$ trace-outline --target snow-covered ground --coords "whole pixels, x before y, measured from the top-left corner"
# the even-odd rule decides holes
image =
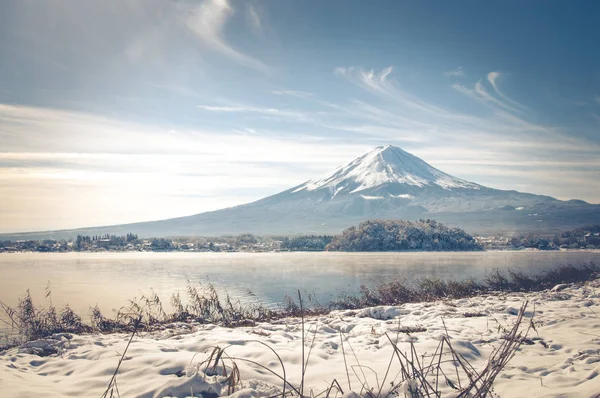
[[[308,319],[305,323],[305,355],[309,356],[304,390],[306,395],[322,393],[335,378],[346,393],[350,390],[360,391],[362,382],[378,391],[393,355],[393,347],[385,333],[398,342],[400,350],[409,350],[409,339],[413,340],[417,353],[425,355],[434,353],[440,339],[447,331],[454,347],[478,370],[483,368],[491,351],[503,341],[503,328],[510,329],[523,302],[529,300],[527,316],[533,315],[535,329],[529,331],[530,343],[523,346],[496,380],[494,391],[504,397],[597,397],[600,391],[600,280],[580,286],[560,286],[552,291],[538,293],[485,296],[443,302],[408,304],[397,307],[377,307],[354,311],[336,311],[326,316]],[[204,374],[207,365],[196,366],[207,359],[215,346],[224,347],[228,356],[235,357],[244,389],[234,394],[238,397],[274,396],[280,391],[282,384],[278,377],[245,360],[256,362],[281,375],[280,360],[262,342],[273,348],[284,362],[288,381],[297,387],[300,383],[302,370],[302,328],[300,319],[286,319],[276,323],[229,329],[213,325],[172,324],[160,331],[134,338],[120,367],[117,384],[121,397],[197,396],[201,390],[227,396],[227,389],[222,376]],[[129,340],[128,334],[70,336],[60,335],[46,341],[38,341],[0,354],[0,396],[5,397],[30,397],[101,396],[105,389]],[[385,383],[388,388],[398,371],[398,362],[394,361]],[[408,327],[419,327],[421,331],[408,335],[397,330]],[[446,392],[452,391],[445,383],[441,388]],[[45,349],[49,356],[35,355]],[[530,323],[527,317],[524,328]]]

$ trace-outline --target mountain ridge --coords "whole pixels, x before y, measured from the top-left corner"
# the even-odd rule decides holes
[[[437,169],[421,159],[395,146],[388,145],[377,147],[320,178],[310,180],[289,189],[253,202],[219,210],[164,220],[128,224],[65,230],[0,235],[0,239],[14,239],[72,238],[79,234],[91,235],[137,233],[140,237],[177,236],[213,236],[246,233],[267,235],[290,234],[337,233],[347,227],[369,219],[398,219],[413,220],[429,218],[479,234],[519,232],[544,228],[557,229],[577,227],[585,223],[600,222],[600,206],[577,200],[563,201],[547,196],[491,188],[455,177]]]

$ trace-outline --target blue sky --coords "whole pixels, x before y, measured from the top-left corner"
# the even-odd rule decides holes
[[[0,232],[111,224],[186,215],[248,202],[322,175],[379,144],[396,144],[450,174],[492,187],[600,202],[600,53],[598,48],[600,4],[590,1],[503,2],[389,1],[183,1],[145,0],[63,1],[8,0],[0,3],[0,197]]]

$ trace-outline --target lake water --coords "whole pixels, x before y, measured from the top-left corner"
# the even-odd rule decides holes
[[[44,294],[46,286],[50,283],[53,304],[60,306],[69,303],[72,308],[84,316],[88,314],[90,306],[98,304],[105,314],[126,304],[129,299],[150,293],[152,288],[167,304],[172,294],[178,292],[183,294],[188,283],[194,284],[212,282],[221,292],[226,291],[233,297],[248,300],[249,290],[262,303],[273,305],[282,302],[286,294],[295,294],[297,289],[315,295],[322,304],[342,293],[356,293],[362,284],[370,284],[378,279],[396,277],[411,279],[424,276],[460,279],[482,276],[491,269],[512,267],[534,272],[564,264],[600,263],[600,252],[518,252],[417,253],[134,253],[17,253],[0,255],[0,301],[14,306],[29,288],[37,304],[48,304]]]

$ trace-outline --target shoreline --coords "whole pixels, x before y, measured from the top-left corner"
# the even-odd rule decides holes
[[[314,253],[343,254],[419,254],[436,253],[440,254],[449,253],[455,254],[456,253],[464,254],[469,253],[499,253],[508,252],[512,253],[523,252],[555,253],[576,252],[591,252],[593,253],[600,252],[600,249],[568,249],[564,248],[552,250],[545,250],[532,248],[512,249],[499,249],[487,249],[475,251],[429,251],[417,250],[395,251],[322,251],[315,250],[311,251],[289,251],[285,250],[277,251],[186,251],[182,250],[160,251],[115,250],[101,251],[65,251],[61,252],[23,251],[8,251],[0,252],[0,255],[7,254],[11,255],[16,254],[41,254],[45,255],[86,254],[110,254],[114,253],[121,254],[134,254],[138,253],[143,254],[153,253],[160,254],[173,254],[177,253],[192,254],[213,254],[217,255],[222,254],[278,254],[289,253],[310,254]]]
[[[285,292],[282,301],[275,303],[262,302],[252,293],[246,293],[246,299],[239,297],[231,297],[227,291],[212,284],[193,284],[189,281],[170,296],[159,296],[152,288],[149,295],[128,298],[125,304],[118,304],[112,316],[106,317],[99,306],[89,307],[90,319],[85,321],[78,305],[72,309],[68,304],[59,308],[53,304],[50,284],[46,284],[45,295],[48,306],[36,305],[28,287],[15,305],[0,300],[0,321],[4,327],[0,329],[0,349],[17,345],[57,333],[90,333],[96,331],[107,333],[131,330],[135,317],[139,316],[139,330],[148,331],[175,321],[195,321],[203,323],[213,323],[229,327],[236,327],[244,324],[278,320],[289,316],[306,315],[321,315],[333,310],[357,309],[378,305],[400,305],[408,303],[431,302],[438,300],[461,299],[485,295],[539,292],[554,286],[572,283],[583,283],[600,277],[600,267],[592,261],[575,266],[568,263],[534,273],[527,273],[517,267],[509,268],[495,268],[478,278],[466,276],[462,278],[427,276],[410,279],[401,277],[373,280],[352,293],[342,291],[322,303],[312,294],[304,289],[303,298],[299,289]]]
[[[460,299],[371,307],[353,310],[338,310],[304,319],[305,349],[313,351],[307,363],[306,388],[322,392],[334,378],[348,391],[348,383],[358,393],[361,381],[377,385],[375,373],[382,379],[393,351],[384,334],[397,336],[397,345],[406,349],[411,341],[418,353],[433,353],[441,335],[447,333],[458,352],[471,362],[476,369],[482,369],[492,349],[503,341],[504,329],[510,328],[522,303],[527,300],[530,304],[523,327],[532,320],[535,328],[496,381],[494,391],[504,397],[594,397],[600,389],[600,336],[596,330],[600,320],[600,278],[589,282],[564,285],[534,293],[492,293]],[[263,342],[275,349],[284,361],[290,383],[300,383],[302,319],[290,317],[271,322],[258,322],[253,326],[226,328],[212,324],[189,324],[178,322],[165,325],[159,330],[135,337],[119,372],[119,387],[122,396],[151,397],[178,391],[177,397],[189,396],[190,386],[195,392],[220,389],[218,380],[210,375],[195,373],[193,365],[206,360],[214,346],[226,347],[229,356],[250,359],[280,372],[280,365],[270,350],[255,341]],[[43,357],[30,353],[46,343],[41,341],[0,353],[0,381],[9,396],[30,396],[38,393],[51,398],[85,392],[85,396],[101,395],[119,358],[114,352],[123,353],[130,334],[80,335],[60,335],[49,343],[56,348],[57,353]],[[265,397],[281,389],[281,380],[249,363],[237,362],[245,397]],[[346,376],[344,361],[356,368]],[[452,391],[447,385],[441,388],[445,396]],[[367,366],[374,370],[361,372],[357,366]],[[346,358],[342,352],[342,344],[345,344]]]

